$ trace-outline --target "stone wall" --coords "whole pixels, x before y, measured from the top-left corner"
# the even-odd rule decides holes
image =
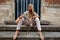
[[[47,0],[48,1],[46,2],[42,0],[41,7],[41,20],[49,21],[51,24],[55,24],[60,25],[60,3],[59,5],[56,1],[56,4],[47,5],[49,4],[47,3],[49,1]],[[58,1],[58,0],[57,0],[57,1]],[[60,1],[59,1],[59,2],[60,2]]]
[[[2,4],[0,4],[0,24],[4,24],[4,21],[8,21],[15,20],[15,9],[14,0],[6,0],[6,2]]]
[[[48,2],[50,4],[60,4],[60,0],[45,0],[45,2]]]
[[[41,16],[41,20],[43,20],[50,21],[52,25],[53,24],[60,24],[60,8],[50,8],[44,7],[44,12],[42,12]]]

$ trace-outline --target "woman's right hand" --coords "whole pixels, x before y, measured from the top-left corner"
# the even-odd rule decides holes
[[[19,20],[19,18],[16,19],[18,20],[14,21],[18,24]]]
[[[19,20],[23,18],[22,16],[19,16],[15,22],[18,24]]]

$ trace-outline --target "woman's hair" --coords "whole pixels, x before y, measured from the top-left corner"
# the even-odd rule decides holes
[[[33,4],[31,4],[27,5],[32,7],[32,11],[34,11],[34,8]]]
[[[31,4],[27,5],[32,7],[32,11],[31,15],[35,16],[34,15],[34,8],[33,4]]]

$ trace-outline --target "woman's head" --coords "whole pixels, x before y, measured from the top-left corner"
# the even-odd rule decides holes
[[[34,11],[34,8],[32,4],[29,4],[28,7],[28,11],[30,12]]]

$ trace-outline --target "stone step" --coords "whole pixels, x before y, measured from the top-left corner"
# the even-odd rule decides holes
[[[20,32],[20,34],[17,38],[17,40],[40,40],[40,38],[38,34],[38,32]],[[43,37],[44,35],[45,40],[60,40],[60,32],[43,32]],[[6,32],[0,32],[0,40],[13,40],[13,36],[15,32],[7,31],[9,32],[4,31]]]
[[[42,31],[46,31],[55,32],[60,32],[60,25],[42,25]],[[17,26],[18,25],[0,25],[0,31],[15,31]],[[37,27],[28,27],[27,25],[27,27],[24,25],[23,24],[20,30],[21,31],[37,31]]]
[[[12,21],[4,21],[5,25],[16,25],[15,21],[14,20]],[[48,21],[43,20],[42,22],[41,20],[41,25],[47,25],[52,24]]]

